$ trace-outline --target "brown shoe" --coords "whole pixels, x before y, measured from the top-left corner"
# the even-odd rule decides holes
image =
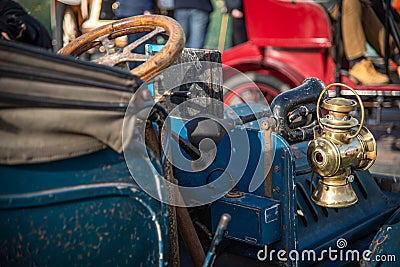
[[[380,73],[376,71],[371,60],[367,59],[363,59],[352,67],[349,71],[349,73],[363,84],[374,85],[385,84],[389,82],[389,80],[388,76]]]

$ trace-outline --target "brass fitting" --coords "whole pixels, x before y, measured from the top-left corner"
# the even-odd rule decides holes
[[[364,120],[364,108],[361,99],[351,87],[343,84],[334,83],[326,87],[321,93],[317,103],[317,117],[319,125],[314,130],[314,140],[310,141],[307,153],[308,161],[313,171],[321,176],[317,186],[312,195],[312,199],[316,204],[327,207],[338,208],[347,207],[356,203],[358,199],[351,185],[355,177],[351,174],[351,170],[367,170],[372,166],[376,159],[377,152],[375,139],[369,130],[363,126]],[[340,97],[330,98],[323,100],[321,106],[320,103],[323,95],[331,86],[339,86],[346,87],[354,93],[360,105],[361,113],[361,123],[349,114],[357,108],[357,102],[353,100]],[[324,117],[320,118],[320,107],[327,111]]]

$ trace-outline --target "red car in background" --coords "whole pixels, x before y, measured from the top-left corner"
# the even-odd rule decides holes
[[[243,0],[248,38],[247,42],[231,48],[225,51],[222,56],[223,63],[246,73],[258,86],[269,101],[282,92],[300,84],[306,77],[318,77],[327,85],[336,81],[335,60],[334,62],[335,45],[333,39],[333,26],[326,11],[318,4],[308,1],[256,0]],[[366,106],[379,108],[398,106],[400,97],[400,84],[392,84],[373,86],[359,84],[351,78],[346,69],[346,62],[343,60],[340,78],[342,82],[355,89],[360,96],[366,101]],[[234,90],[225,93],[225,104],[230,105],[238,103],[245,99],[251,98],[257,101],[257,95],[256,90],[252,90],[248,81],[242,77],[233,75],[229,71],[224,73],[225,85]],[[398,76],[392,77],[392,82],[399,82]],[[349,90],[342,90],[341,94],[346,95]]]

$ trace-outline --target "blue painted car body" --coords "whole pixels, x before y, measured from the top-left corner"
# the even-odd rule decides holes
[[[170,230],[170,216],[167,205],[147,195],[136,183],[132,176],[161,175],[163,171],[158,159],[146,160],[148,153],[142,147],[132,151],[136,167],[133,173],[128,170],[124,155],[108,148],[85,155],[45,163],[0,165],[0,265],[8,266],[47,265],[51,266],[90,265],[102,266],[119,265],[148,266],[164,266],[169,264]],[[384,235],[386,244],[378,247],[388,253],[398,253],[398,231],[387,231],[389,226],[398,230],[400,195],[383,191],[369,171],[354,172],[355,178],[353,185],[359,200],[356,205],[341,209],[323,208],[311,202],[310,193],[317,181],[307,162],[307,142],[290,144],[280,135],[272,133],[274,153],[268,189],[264,183],[252,192],[248,189],[255,176],[263,179],[258,163],[265,154],[265,143],[257,121],[246,127],[235,127],[230,133],[231,137],[245,135],[249,141],[250,157],[235,189],[241,193],[239,197],[224,196],[209,204],[190,209],[194,224],[199,225],[198,234],[214,232],[222,214],[229,213],[232,218],[225,235],[220,254],[215,264],[219,266],[251,264],[260,265],[312,266],[317,264],[334,266],[347,264],[349,260],[330,261],[323,252],[330,248],[335,250],[354,249],[361,251],[368,249],[374,234],[378,244]],[[174,174],[179,185],[190,187],[208,184],[219,173],[224,172],[232,155],[241,155],[241,147],[226,137],[218,144],[216,157],[210,166],[201,171],[190,171],[174,168]],[[289,253],[306,251],[314,250],[318,258],[298,261],[288,257]],[[240,105],[234,108],[239,115],[246,115],[248,106]],[[286,260],[282,260],[279,254],[270,255],[265,253],[272,251],[286,251]],[[338,247],[338,239],[347,241],[346,246]],[[203,242],[205,250],[210,244],[206,237]],[[369,247],[375,253],[381,252],[375,247]],[[188,253],[184,248],[182,254]]]

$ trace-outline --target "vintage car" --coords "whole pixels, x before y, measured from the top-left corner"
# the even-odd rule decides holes
[[[222,68],[219,51],[184,49],[185,37],[179,24],[171,18],[158,15],[148,15],[128,18],[105,25],[76,38],[56,54],[13,42],[0,41],[1,66],[0,79],[0,266],[60,266],[83,265],[110,266],[128,265],[137,266],[300,266],[361,264],[365,266],[395,266],[399,260],[400,194],[395,189],[399,177],[371,174],[368,169],[378,157],[375,138],[364,125],[365,113],[361,98],[332,97],[327,93],[337,85],[356,92],[345,84],[325,84],[317,78],[309,77],[298,86],[277,96],[270,105],[246,102],[230,107],[223,104]],[[135,46],[159,34],[168,39],[165,45],[148,45],[146,55],[138,55],[131,52]],[[116,49],[113,39],[139,31],[150,32],[142,38],[122,49]],[[105,53],[92,62],[78,60],[80,54],[98,45],[106,46]],[[125,61],[144,61],[140,65],[128,71]],[[360,117],[353,117],[358,108]]]
[[[373,57],[374,63],[379,71],[386,72],[390,78],[390,83],[382,85],[368,85],[362,84],[349,74],[347,61],[342,53],[340,29],[341,24],[334,23],[330,20],[329,15],[317,1],[243,0],[244,15],[247,29],[248,41],[224,51],[222,57],[225,64],[247,74],[258,86],[269,101],[282,92],[299,85],[308,77],[317,77],[327,84],[335,82],[342,82],[354,88],[363,99],[368,110],[375,113],[379,117],[382,108],[393,107],[399,108],[400,98],[400,82],[395,68],[391,68],[387,58]],[[255,98],[249,92],[246,79],[227,73],[226,78],[226,85],[234,89],[225,93],[225,102],[230,105],[241,102],[239,95],[243,98]],[[391,34],[396,37],[396,45],[400,46],[399,33],[397,27],[388,27]],[[383,24],[393,25],[394,19],[388,9],[388,13],[379,15],[382,18],[387,19],[392,18]],[[352,94],[349,90],[342,88],[341,92],[343,95]],[[376,6],[382,1],[373,1]]]

